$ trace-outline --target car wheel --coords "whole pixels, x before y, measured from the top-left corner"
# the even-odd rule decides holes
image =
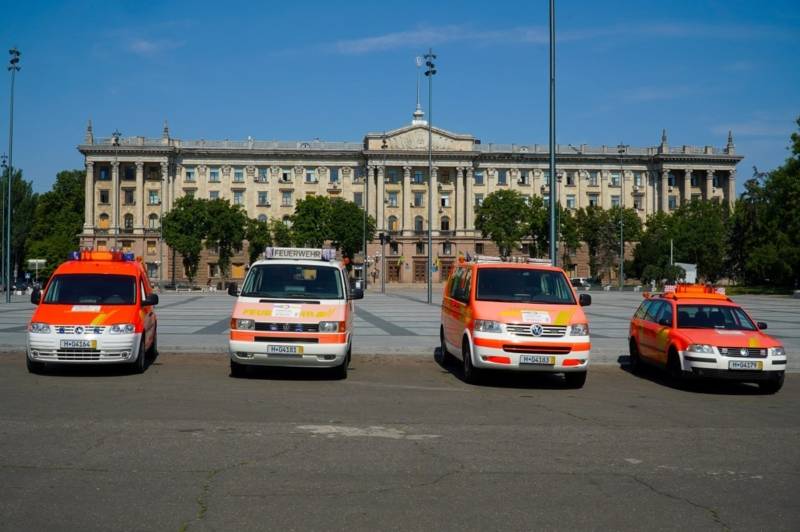
[[[481,373],[479,369],[474,367],[471,357],[471,350],[469,340],[465,337],[462,343],[463,373],[464,381],[470,384],[478,384],[481,379]]]
[[[230,362],[230,376],[236,378],[241,378],[246,376],[247,372],[247,366],[242,364],[238,363],[231,359]]]
[[[570,388],[579,389],[583,387],[586,381],[587,377],[588,371],[583,371],[579,372],[569,372],[564,374],[567,387]]]
[[[781,373],[778,378],[758,383],[759,389],[762,393],[767,394],[774,394],[778,392],[782,387],[784,382],[784,373]]]
[[[43,374],[45,371],[45,363],[31,360],[30,358],[26,356],[26,360],[27,370],[32,374]]]
[[[440,347],[436,354],[435,360],[442,366],[446,366],[451,360],[451,356],[446,346],[446,341],[445,341],[443,328],[440,327]]]
[[[684,382],[684,373],[681,367],[678,352],[671,348],[669,352],[667,364],[667,370],[671,379],[676,384],[681,386]]]
[[[641,370],[641,359],[637,343],[632,337],[629,342],[629,368],[631,373],[638,374]]]
[[[147,353],[147,354],[151,361],[156,359],[155,358],[158,356],[157,339],[158,341],[157,330],[154,330],[153,335],[153,341],[150,348]]]
[[[140,374],[144,373],[147,363],[146,365],[147,352],[146,354],[144,335],[143,335],[137,355],[138,355],[136,359],[131,364],[131,372],[136,374]]]
[[[351,350],[349,349],[342,364],[333,368],[333,373],[335,378],[339,380],[343,380],[347,378],[348,368],[350,362],[351,356]]]

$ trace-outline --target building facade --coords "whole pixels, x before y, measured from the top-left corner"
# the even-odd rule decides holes
[[[474,229],[474,209],[488,194],[501,189],[516,190],[527,196],[550,198],[547,144],[487,144],[472,136],[432,127],[433,171],[428,175],[428,126],[418,109],[410,125],[383,133],[368,133],[361,142],[218,141],[172,139],[165,123],[161,138],[127,137],[94,138],[90,122],[83,144],[77,147],[86,159],[85,223],[81,237],[82,246],[126,249],[141,255],[154,281],[186,280],[180,262],[161,241],[160,222],[178,198],[188,195],[207,199],[222,198],[242,206],[250,217],[264,220],[290,217],[298,200],[313,195],[339,196],[363,207],[377,220],[378,230],[392,235],[393,242],[385,247],[385,260],[380,262],[381,247],[376,241],[368,245],[368,262],[384,267],[388,282],[426,282],[428,202],[433,202],[432,228],[436,281],[446,274],[460,253],[492,253],[495,247]],[[567,209],[622,206],[635,209],[643,219],[656,211],[670,211],[695,198],[734,202],[736,165],[743,157],[736,154],[731,134],[724,148],[669,145],[664,131],[659,145],[653,147],[558,145],[556,200]],[[216,283],[220,277],[213,252],[205,252],[198,274],[197,283]],[[230,278],[242,279],[246,269],[246,253],[234,259]],[[589,276],[588,266],[580,261],[574,275]],[[433,194],[427,196],[429,179]]]

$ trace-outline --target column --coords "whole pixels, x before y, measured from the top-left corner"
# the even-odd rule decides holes
[[[668,195],[668,190],[669,170],[665,169],[662,169],[661,176],[661,209],[664,213],[669,211]]]
[[[727,183],[727,200],[730,207],[733,207],[736,197],[735,179],[736,175],[736,169],[734,168],[730,170]]]
[[[683,192],[683,203],[687,203],[691,201],[691,185],[692,169],[685,169],[684,181]]]
[[[474,231],[474,210],[475,200],[473,191],[474,177],[474,169],[471,167],[467,167],[466,174],[465,215],[465,229],[471,232]]]
[[[411,202],[413,198],[411,192],[411,176],[412,166],[403,166],[403,181],[402,200],[402,235],[411,235],[413,230],[413,221],[411,217],[410,208]]]
[[[386,230],[384,217],[385,207],[384,199],[385,187],[385,166],[378,166],[377,170],[376,189],[377,198],[376,199],[376,214],[377,228],[380,230]]]
[[[368,185],[367,183],[369,197],[368,204],[369,214],[375,218],[377,226],[378,221],[377,218],[377,185],[374,177],[376,172],[374,166],[368,166],[366,179],[368,180]]]
[[[94,162],[87,161],[86,164],[85,187],[85,212],[84,233],[87,233],[93,230],[94,226],[94,198],[95,194],[94,177]]]
[[[144,213],[145,209],[145,192],[143,167],[144,163],[140,161],[136,161],[136,192],[138,205],[137,206],[137,215],[138,223],[136,223],[136,232],[141,234],[145,225]]]
[[[170,206],[170,190],[171,186],[170,181],[171,181],[170,176],[171,165],[167,162],[162,164],[162,194],[161,201],[164,208],[161,210],[169,210]],[[163,169],[166,168],[166,171]]]
[[[454,202],[456,219],[455,222],[455,230],[459,232],[463,231],[465,223],[466,204],[464,200],[464,168],[460,166],[456,168],[456,177],[455,198]]]
[[[584,176],[584,170],[575,170],[576,204],[576,209],[583,208],[585,202],[583,198],[584,192],[583,188]]]
[[[713,195],[712,188],[713,190],[713,184],[714,170],[709,168],[706,172],[705,195],[705,200],[710,200]]]
[[[430,182],[431,197],[429,199],[431,206],[430,212],[432,213],[432,217],[429,222],[431,230],[438,232],[439,226],[438,220],[439,220],[438,186],[438,168],[433,165],[431,175],[429,176]]]
[[[111,197],[113,202],[112,207],[110,230],[110,234],[117,235],[119,226],[118,221],[120,206],[119,168],[119,162],[114,160],[111,164],[112,172],[112,190]]]

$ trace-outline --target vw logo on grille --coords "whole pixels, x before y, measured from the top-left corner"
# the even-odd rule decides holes
[[[79,326],[74,329],[75,334],[79,335],[83,334],[84,330],[84,328]]]
[[[535,336],[541,336],[543,333],[543,327],[539,324],[535,324],[531,326],[531,334]]]
[[[740,351],[741,356],[746,356],[748,355],[748,351],[747,348],[741,348]]]

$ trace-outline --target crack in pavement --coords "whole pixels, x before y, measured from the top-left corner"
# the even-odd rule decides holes
[[[625,475],[627,476],[639,484],[645,487],[654,493],[661,496],[678,501],[684,502],[692,506],[705,511],[709,513],[715,523],[719,525],[723,531],[730,531],[731,527],[720,518],[719,511],[713,508],[699,504],[687,498],[675,495],[658,489],[652,485],[635,475]]]

